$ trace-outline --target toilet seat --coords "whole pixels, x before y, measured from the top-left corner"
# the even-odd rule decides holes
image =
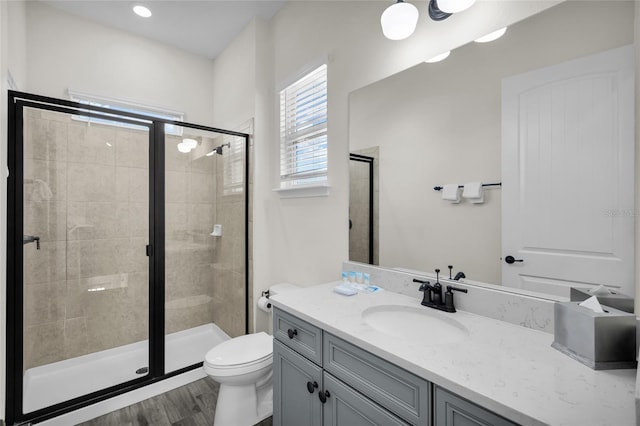
[[[226,376],[238,375],[250,373],[269,366],[272,364],[273,345],[273,337],[263,332],[241,336],[228,340],[214,347],[205,355],[204,368],[209,375]]]

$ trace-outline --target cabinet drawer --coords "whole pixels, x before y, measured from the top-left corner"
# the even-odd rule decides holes
[[[322,330],[302,320],[278,309],[274,309],[273,314],[273,333],[275,338],[317,364],[322,366]]]
[[[430,389],[429,382],[414,375],[337,337],[325,332],[324,337],[324,369],[336,377],[357,390],[375,402],[412,424],[428,425],[430,418]]]
[[[466,400],[439,387],[435,386],[435,400],[434,404],[435,414],[435,426],[516,426],[518,425]]]
[[[324,389],[330,393],[323,408],[323,426],[369,426],[373,425],[396,426],[407,426],[408,424],[363,396],[326,372],[324,374]]]

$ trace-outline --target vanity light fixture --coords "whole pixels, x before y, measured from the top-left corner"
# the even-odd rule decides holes
[[[430,0],[428,7],[428,13],[431,19],[435,21],[439,21],[444,20],[448,18],[453,14],[449,13],[446,13],[439,9],[437,0]]]
[[[483,36],[474,40],[475,42],[480,43],[485,43],[490,42],[496,40],[505,34],[507,27],[504,27],[497,30]]]
[[[400,40],[405,39],[412,35],[416,27],[419,15],[418,9],[412,4],[404,2],[404,0],[398,0],[396,3],[386,8],[381,16],[381,24],[383,33],[389,40]]]
[[[433,57],[424,61],[427,63],[434,63],[442,61],[448,57],[450,55],[451,51],[450,50],[445,52],[444,52]]]
[[[135,14],[139,16],[144,18],[148,18],[152,16],[152,14],[151,10],[147,7],[141,4],[137,3],[136,3],[132,5],[132,9]]]
[[[469,8],[474,4],[476,0],[437,0],[437,6],[440,11],[447,13],[458,13],[463,11]]]

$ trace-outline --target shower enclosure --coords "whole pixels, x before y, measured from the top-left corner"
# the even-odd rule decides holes
[[[200,366],[207,350],[219,342],[247,332],[248,320],[247,227],[248,135],[241,133],[10,91],[7,283],[7,423],[43,420]]]
[[[378,236],[377,227],[378,219],[377,215],[378,211],[377,170],[378,147],[368,149],[350,153],[349,161],[350,183],[349,212],[349,260],[364,263],[378,265]]]

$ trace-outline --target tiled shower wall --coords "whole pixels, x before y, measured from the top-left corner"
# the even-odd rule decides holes
[[[214,280],[216,284],[212,287],[213,291],[213,321],[228,334],[233,337],[245,334],[245,316],[246,312],[245,301],[245,214],[244,210],[245,198],[244,192],[225,194],[223,174],[223,158],[216,155],[218,163],[216,185],[217,192],[216,215],[217,223],[222,224],[223,230],[223,237],[216,237],[217,248],[214,259]],[[244,139],[234,138],[235,143],[244,143]]]
[[[25,262],[24,369],[148,339],[148,259],[144,253],[148,238],[148,157],[146,132],[74,121],[62,114],[30,110],[25,121],[25,234],[41,236],[41,251],[32,243],[24,246]],[[176,148],[179,138],[167,137],[166,147],[166,257],[165,274],[166,302],[166,334],[213,322],[232,336],[243,334],[245,310],[244,261],[244,196],[243,192],[224,195],[223,156],[206,157],[203,152],[221,143],[220,138],[203,140],[201,146],[190,154],[179,153]],[[209,236],[215,223],[223,224],[223,237]],[[234,138],[240,144],[244,139]]]
[[[205,156],[211,149],[224,143],[243,144],[245,139],[235,137],[201,138],[199,147],[188,154],[181,153],[175,148],[182,138],[167,138],[166,149],[166,274],[165,280],[166,296],[166,334],[213,322],[233,338],[245,332],[244,238],[244,192],[225,194],[224,163],[228,159],[220,155]],[[214,224],[222,224],[222,236],[211,236]]]
[[[72,121],[68,115],[28,109],[25,115],[25,170],[24,233],[41,237],[41,251],[32,243],[24,246],[24,369],[147,339],[148,279],[146,249],[148,230],[148,148],[146,132]]]

